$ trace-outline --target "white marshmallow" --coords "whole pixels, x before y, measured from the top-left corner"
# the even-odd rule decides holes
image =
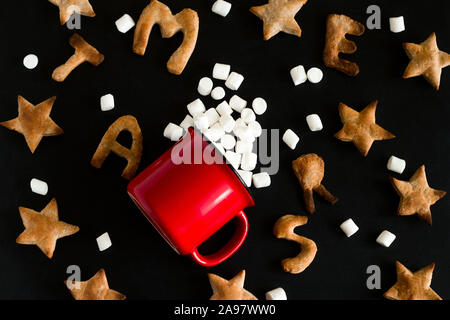
[[[225,132],[230,133],[234,128],[236,123],[232,116],[227,114],[225,114],[220,117],[219,122],[222,126],[223,127]]]
[[[205,113],[205,114],[208,118],[209,122],[209,127],[210,127],[216,123],[219,119],[220,117],[215,108],[209,108]]]
[[[32,192],[42,195],[46,195],[48,192],[48,187],[47,183],[38,179],[33,178],[30,182],[30,185]]]
[[[222,80],[226,80],[228,79],[231,68],[231,66],[226,64],[217,63],[214,65],[213,72],[213,78],[215,79]]]
[[[253,143],[255,140],[255,138],[251,129],[247,126],[243,127],[238,127],[235,133],[242,141]]]
[[[103,234],[96,239],[98,245],[99,251],[103,251],[107,249],[112,246],[112,243],[108,233],[107,232]]]
[[[236,153],[228,150],[225,154],[225,157],[230,164],[237,170],[239,168],[241,161],[241,154]]]
[[[238,90],[244,79],[243,75],[240,74],[235,72],[231,72],[227,79],[225,83],[225,86],[231,90],[235,90],[234,91]]]
[[[248,123],[248,126],[254,137],[256,138],[260,136],[261,136],[262,132],[262,128],[258,121],[250,121],[252,122]]]
[[[197,99],[187,105],[188,112],[190,113],[192,117],[196,117],[195,116],[204,112],[205,112],[205,107],[203,103],[200,99]]]
[[[226,115],[231,115],[233,111],[232,109],[226,101],[222,101],[216,108],[216,110],[221,116]]]
[[[101,110],[103,111],[107,111],[111,110],[115,107],[114,98],[112,94],[109,94],[102,96],[100,100]]]
[[[253,174],[252,179],[253,185],[257,188],[262,188],[270,186],[271,183],[271,179],[267,172],[261,172],[263,173]]]
[[[171,123],[169,123],[166,127],[163,133],[164,136],[172,141],[178,141],[183,135],[183,128],[175,124]]]
[[[135,25],[135,23],[131,16],[127,15],[129,14],[124,14],[122,17],[117,20],[116,20],[115,24],[117,28],[121,33],[125,33],[132,29]]]
[[[265,294],[266,300],[287,300],[287,296],[285,291],[284,289],[280,287],[281,288],[277,288],[270,291]]]
[[[247,171],[251,171],[255,169],[257,162],[257,154],[250,152],[248,153],[244,153],[242,154],[241,165],[241,169]]]
[[[222,16],[222,17],[226,17],[230,11],[232,6],[231,3],[228,2],[223,0],[218,0],[213,4],[212,8],[212,12]]]
[[[193,118],[189,115],[186,115],[186,116],[182,122],[181,122],[179,126],[183,128],[183,129],[187,131],[189,127],[193,127],[194,126],[194,122]]]
[[[248,171],[240,170],[238,170],[237,169],[238,173],[244,182],[247,187],[251,187],[252,181],[252,172]]]
[[[291,129],[287,129],[282,138],[283,141],[293,150],[294,150],[296,146],[300,139],[299,138]]]
[[[235,151],[236,152],[240,154],[242,154],[252,152],[253,148],[253,143],[240,140],[236,142]]]
[[[236,95],[233,95],[230,100],[229,103],[230,107],[234,110],[240,113],[247,105],[247,101]]]
[[[195,116],[194,117],[194,127],[203,132],[205,130],[209,128],[209,120],[206,114],[203,113]]]
[[[213,87],[213,82],[210,78],[206,77],[202,77],[204,78],[201,78],[198,84],[198,88],[197,89],[199,94],[206,96],[210,94]]]
[[[248,108],[243,108],[241,112],[241,117],[243,121],[247,124],[251,122],[256,120],[256,116],[252,109]]]
[[[211,97],[215,100],[220,100],[224,98],[225,96],[225,91],[222,87],[218,86],[219,87],[215,87],[211,92]]]
[[[323,125],[320,118],[317,114],[311,114],[306,117],[306,120],[310,130],[314,132],[315,131],[319,131],[323,129]]]
[[[340,225],[341,230],[345,233],[347,237],[349,237],[356,233],[359,229],[359,228],[354,222],[352,219],[349,219],[345,221]]]
[[[392,233],[386,230],[385,230],[377,237],[376,242],[385,247],[389,247],[393,242],[396,238],[396,236]]]
[[[290,74],[294,83],[295,87],[296,86],[303,83],[307,80],[307,76],[304,67],[301,65],[295,67],[290,70]]]
[[[308,80],[312,83],[319,83],[323,78],[323,74],[322,70],[316,67],[315,67],[308,69],[307,76]]]
[[[36,55],[32,54],[28,54],[28,55],[24,57],[23,62],[24,66],[28,69],[34,69],[38,64],[38,58]]]
[[[216,123],[210,128],[205,131],[204,130],[204,135],[211,141],[215,142],[221,139],[225,134],[225,132],[220,123]]]
[[[254,99],[252,103],[252,107],[255,113],[255,114],[260,115],[266,112],[267,108],[267,102],[262,98],[258,97]]]
[[[398,158],[394,156],[391,156],[388,161],[387,166],[388,170],[390,170],[396,172],[400,174],[403,172],[406,166],[406,161],[402,159]]]
[[[404,19],[403,16],[398,16],[400,17],[390,17],[389,19],[390,27],[390,31],[394,33],[398,33],[404,31],[405,29]]]
[[[222,136],[221,141],[222,146],[226,149],[232,149],[234,148],[236,144],[236,140],[233,136],[229,134],[224,134],[226,135]]]

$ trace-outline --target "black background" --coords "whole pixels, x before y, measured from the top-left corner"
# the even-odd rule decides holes
[[[247,271],[246,288],[262,300],[266,291],[282,285],[290,299],[378,299],[395,281],[395,260],[414,270],[436,261],[432,286],[443,298],[450,298],[449,196],[432,207],[434,226],[430,227],[416,217],[399,217],[395,214],[399,199],[387,179],[391,174],[406,181],[421,164],[426,164],[429,186],[449,191],[448,167],[449,159],[449,70],[443,70],[440,91],[436,92],[422,77],[404,80],[400,77],[409,61],[400,44],[405,41],[421,43],[435,30],[440,50],[450,51],[448,12],[449,1],[388,1],[310,0],[296,16],[303,31],[301,39],[281,33],[267,42],[262,40],[262,22],[248,11],[249,7],[266,1],[234,1],[230,14],[225,19],[211,12],[212,0],[165,1],[175,14],[186,6],[196,10],[200,18],[200,33],[195,51],[182,75],[174,76],[166,72],[166,61],[182,40],[181,33],[170,39],[161,39],[158,29],[152,33],[145,58],[132,53],[133,29],[126,34],[117,32],[114,21],[127,12],[137,21],[148,0],[124,1],[91,0],[97,16],[83,19],[80,34],[105,55],[105,62],[96,68],[85,63],[73,72],[64,83],[56,83],[51,78],[51,72],[74,52],[67,42],[72,32],[59,24],[58,9],[46,1],[16,0],[3,3],[0,14],[2,47],[0,54],[0,121],[16,118],[18,93],[35,104],[57,95],[51,116],[65,131],[63,136],[44,138],[34,155],[30,153],[22,136],[0,127],[0,299],[72,299],[63,283],[68,265],[80,265],[83,280],[89,278],[102,266],[106,269],[110,285],[133,299],[207,299],[212,294],[206,274],[211,271],[229,279],[244,267]],[[264,128],[294,129],[302,138],[295,151],[280,143],[280,169],[270,188],[254,190],[256,206],[245,210],[251,223],[248,238],[239,251],[223,264],[208,270],[173,252],[134,205],[125,192],[127,182],[119,176],[126,161],[115,156],[109,157],[101,171],[91,167],[89,161],[108,126],[121,115],[132,114],[138,119],[144,135],[144,151],[141,170],[173,144],[161,135],[168,121],[179,123],[187,112],[185,106],[197,97],[196,86],[201,77],[210,76],[215,62],[227,63],[246,78],[237,94],[248,100],[261,95],[268,101],[268,111],[258,118]],[[283,273],[280,260],[298,253],[298,245],[273,237],[273,223],[284,214],[306,214],[300,188],[291,170],[290,162],[300,154],[317,152],[326,161],[325,186],[341,199],[334,207],[316,197],[317,213],[297,232],[314,240],[319,248],[316,258],[306,271],[298,275]],[[350,37],[357,42],[358,51],[348,59],[359,63],[361,72],[355,79],[324,67],[321,59],[324,42],[326,16],[330,13],[342,13],[364,23],[368,16],[365,12],[370,3],[381,6],[382,30],[367,30],[362,37]],[[40,211],[53,197],[57,198],[61,220],[80,226],[79,234],[59,240],[53,259],[49,260],[36,246],[15,245],[15,238],[24,230],[18,211],[19,204]],[[336,107],[341,100],[358,111],[375,99],[379,100],[377,122],[396,135],[396,139],[375,143],[367,158],[363,158],[352,144],[339,141],[332,136],[342,127]],[[325,79],[318,85],[307,83],[294,88],[288,70],[299,64],[321,67]],[[368,290],[366,286],[366,267],[375,264],[381,267],[382,273],[382,290]],[[389,172],[385,165],[391,154],[407,160],[407,167],[402,176]],[[29,182],[34,176],[49,183],[49,193],[45,197],[31,193]],[[398,235],[391,248],[380,247],[374,240],[384,228]],[[360,231],[348,240],[338,226],[349,216],[359,225]],[[324,125],[323,131],[311,133],[304,118],[311,113],[319,113]],[[399,34],[389,32],[388,17],[405,16],[406,31]],[[100,111],[99,98],[108,92],[115,96],[116,108],[108,112]],[[95,238],[108,231],[114,246],[99,253]],[[38,67],[31,71],[23,68],[22,59],[27,53],[35,53],[40,59]],[[232,229],[228,228],[215,239],[221,244]],[[211,98],[203,99],[207,106],[217,106]],[[227,90],[227,100],[233,94]]]

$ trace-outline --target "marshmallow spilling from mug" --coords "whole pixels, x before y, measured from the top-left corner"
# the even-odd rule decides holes
[[[253,152],[256,139],[262,135],[262,127],[255,117],[265,113],[267,109],[267,102],[261,97],[255,98],[250,106],[247,100],[238,95],[233,93],[230,99],[221,101],[216,107],[207,108],[202,100],[198,98],[187,105],[188,114],[180,124],[169,123],[164,130],[163,136],[173,141],[179,141],[190,127],[197,129],[223,154],[225,159],[232,167],[236,169],[247,187],[253,186],[257,188],[262,188],[270,185],[270,177],[267,173],[258,175],[253,179],[253,172],[257,166],[259,156]],[[236,72],[232,72],[230,65],[216,63],[213,69],[212,78],[225,81],[225,87],[233,91],[238,90],[244,80],[244,76]],[[202,77],[198,83],[197,90],[201,96],[210,96],[215,100],[219,100],[225,97],[225,90],[220,86],[213,89],[215,85],[210,77]],[[220,88],[220,95],[216,94],[216,88]]]

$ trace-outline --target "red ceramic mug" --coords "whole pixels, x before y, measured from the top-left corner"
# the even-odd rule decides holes
[[[219,264],[235,253],[245,240],[248,230],[248,221],[243,209],[254,205],[253,199],[236,171],[226,163],[220,152],[216,150],[210,142],[203,138],[201,134],[190,128],[185,136],[176,144],[130,182],[127,189],[128,193],[146,217],[176,252],[182,255],[188,255],[199,264],[205,266],[213,266]],[[216,253],[206,256],[199,254],[198,247],[227,223],[236,216],[238,223],[235,233],[229,242]],[[199,159],[198,154],[206,154],[212,150],[211,154],[217,161],[206,163],[205,159]]]

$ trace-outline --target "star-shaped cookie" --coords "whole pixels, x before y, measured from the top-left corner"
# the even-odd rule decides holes
[[[363,156],[367,156],[368,153],[374,141],[396,138],[394,135],[375,123],[375,114],[378,101],[375,101],[371,103],[364,109],[360,113],[342,103],[339,104],[339,112],[341,120],[344,126],[340,131],[335,134],[335,137],[340,140],[348,142],[353,142],[354,144]]]
[[[37,245],[48,258],[52,258],[56,245],[57,240],[61,238],[75,234],[79,231],[79,227],[60,221],[58,217],[58,209],[56,199],[52,199],[40,213],[24,207],[19,207],[20,214],[25,230],[16,238],[16,243],[28,245]]]
[[[445,195],[446,191],[437,190],[430,188],[427,182],[424,164],[414,173],[414,174],[408,182],[399,180],[392,177],[390,179],[393,186],[400,198],[400,203],[397,211],[398,215],[405,216],[417,214],[420,218],[430,225],[432,224],[432,217],[430,207]]]
[[[393,300],[443,300],[431,287],[432,276],[435,264],[433,263],[413,273],[398,261],[396,262],[397,276],[397,281],[394,286],[384,293],[384,297]]]
[[[297,13],[308,0],[270,0],[267,4],[260,6],[255,6],[250,8],[250,11],[262,20],[263,20],[263,32],[264,40],[268,40],[280,32],[280,31],[300,37],[301,35],[301,29],[295,20],[295,16]]]
[[[110,289],[107,281],[106,274],[104,269],[100,269],[92,278],[86,281],[81,282],[75,281],[66,281],[64,282],[75,300],[125,300],[126,296],[114,290]]]
[[[243,288],[245,279],[245,270],[242,270],[234,277],[230,280],[223,279],[223,278],[214,274],[208,274],[209,280],[213,291],[213,295],[211,296],[210,300],[258,300],[255,296]]]
[[[78,13],[84,16],[95,17],[95,13],[93,9],[88,0],[49,0],[50,2],[59,7],[60,15],[60,21],[61,25],[65,24],[70,18],[74,13]]]
[[[439,90],[441,73],[442,69],[450,65],[450,54],[439,50],[436,39],[436,34],[432,33],[425,41],[420,44],[408,43],[403,43],[404,50],[411,61],[409,63],[404,73],[403,78],[409,78],[421,75],[437,90]]]
[[[54,136],[62,134],[63,130],[50,118],[50,113],[54,104],[56,97],[49,98],[36,106],[33,105],[20,95],[18,97],[18,117],[14,119],[0,123],[3,126],[11,130],[14,130],[22,134],[25,138],[31,152],[34,153],[41,140],[45,136]]]

